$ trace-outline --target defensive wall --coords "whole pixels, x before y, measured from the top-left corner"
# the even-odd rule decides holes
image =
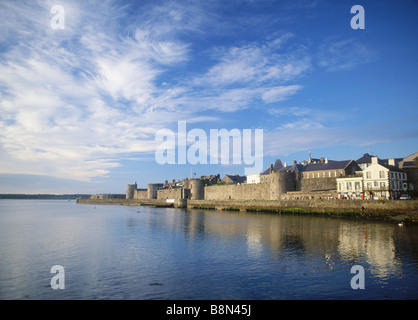
[[[139,206],[145,206],[166,207],[185,208],[187,204],[187,200],[177,199],[167,202],[167,199],[98,199],[84,198],[80,198],[75,201],[79,204],[103,205],[116,205]]]
[[[320,178],[315,178],[301,179],[299,183],[300,183],[300,188],[297,189],[303,192],[308,192],[320,190],[337,190],[337,188],[336,177],[322,177]]]
[[[316,196],[318,192],[329,193],[336,190],[336,177],[330,177],[306,179],[301,179],[297,173],[293,172],[286,172],[274,171],[265,177],[265,181],[257,184],[235,184],[204,186],[200,179],[191,179],[186,181],[182,187],[165,188],[163,184],[148,184],[147,189],[137,189],[136,183],[132,185],[127,185],[126,192],[126,199],[179,199],[202,200],[276,200],[287,199],[292,192],[299,192],[305,196]]]
[[[76,200],[78,204],[147,206],[197,209],[231,210],[245,212],[267,212],[283,214],[289,213],[322,215],[344,217],[350,217],[372,219],[374,218],[397,222],[404,221],[408,223],[418,223],[418,200],[339,200],[335,199],[331,200],[326,199],[282,200],[195,200],[177,199],[167,202],[167,199],[97,199],[83,198]]]
[[[339,200],[335,199],[331,200],[325,199],[302,199],[297,200],[225,200],[221,201],[207,200],[187,200],[187,208],[192,209],[201,208],[205,209],[228,210],[253,211],[282,212],[296,212],[327,213],[353,213],[366,215],[373,214],[404,214],[418,211],[418,200]]]
[[[270,184],[265,183],[263,184],[256,184],[226,185],[204,186],[204,200],[210,200],[208,201],[217,200],[270,200]]]

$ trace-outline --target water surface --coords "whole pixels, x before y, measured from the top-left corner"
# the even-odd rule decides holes
[[[83,205],[64,200],[0,200],[0,299],[244,299],[418,299],[418,228],[378,222],[364,222],[336,218],[195,210],[144,207]],[[62,265],[65,271],[65,290],[52,290],[50,283],[53,276],[50,272],[52,265]],[[361,265],[365,271],[365,289],[352,290],[350,283],[353,276],[350,271],[354,265]]]

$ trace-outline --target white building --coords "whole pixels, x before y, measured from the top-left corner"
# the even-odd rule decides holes
[[[376,197],[385,199],[392,198],[396,198],[406,191],[407,191],[407,174],[397,167],[395,165],[395,159],[388,159],[388,165],[380,164],[379,165],[377,157],[372,157],[372,164],[363,170],[363,185],[365,198],[376,198]]]
[[[337,178],[337,190],[341,197],[344,198],[356,199],[360,199],[364,198],[363,178],[360,174],[360,176],[351,177],[347,177]]]
[[[257,174],[248,174],[247,177],[247,184],[253,184],[260,183],[260,173],[255,173]]]
[[[407,179],[407,174],[396,166],[395,165],[395,159],[389,159],[387,164],[379,163],[378,157],[371,157],[371,163],[368,163],[361,172],[362,176],[337,178],[337,190],[341,197],[345,198],[364,199],[395,199],[408,190]]]

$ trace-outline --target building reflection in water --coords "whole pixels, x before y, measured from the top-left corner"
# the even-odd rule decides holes
[[[167,209],[156,222],[155,218],[149,218],[149,227],[155,229],[163,228],[168,231],[180,232],[189,241],[194,241],[207,237],[216,237],[217,241],[228,243],[245,239],[247,247],[247,253],[250,258],[256,258],[266,254],[275,259],[281,259],[282,255],[306,256],[306,259],[315,259],[323,260],[326,266],[331,269],[337,261],[344,261],[354,264],[358,261],[366,261],[372,274],[377,277],[384,278],[390,275],[401,274],[401,262],[396,255],[396,249],[393,238],[394,226],[388,224],[372,222],[365,223],[343,219],[321,217],[232,212],[205,210],[181,210]]]

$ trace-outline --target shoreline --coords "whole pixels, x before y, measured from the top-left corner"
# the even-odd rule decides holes
[[[302,200],[194,200],[178,199],[167,201],[167,199],[84,199],[76,199],[77,204],[112,205],[145,206],[216,210],[248,212],[256,212],[283,214],[318,215],[318,216],[341,217],[369,220],[382,220],[394,223],[418,224],[418,200],[354,200],[320,199],[310,200],[306,199]]]

